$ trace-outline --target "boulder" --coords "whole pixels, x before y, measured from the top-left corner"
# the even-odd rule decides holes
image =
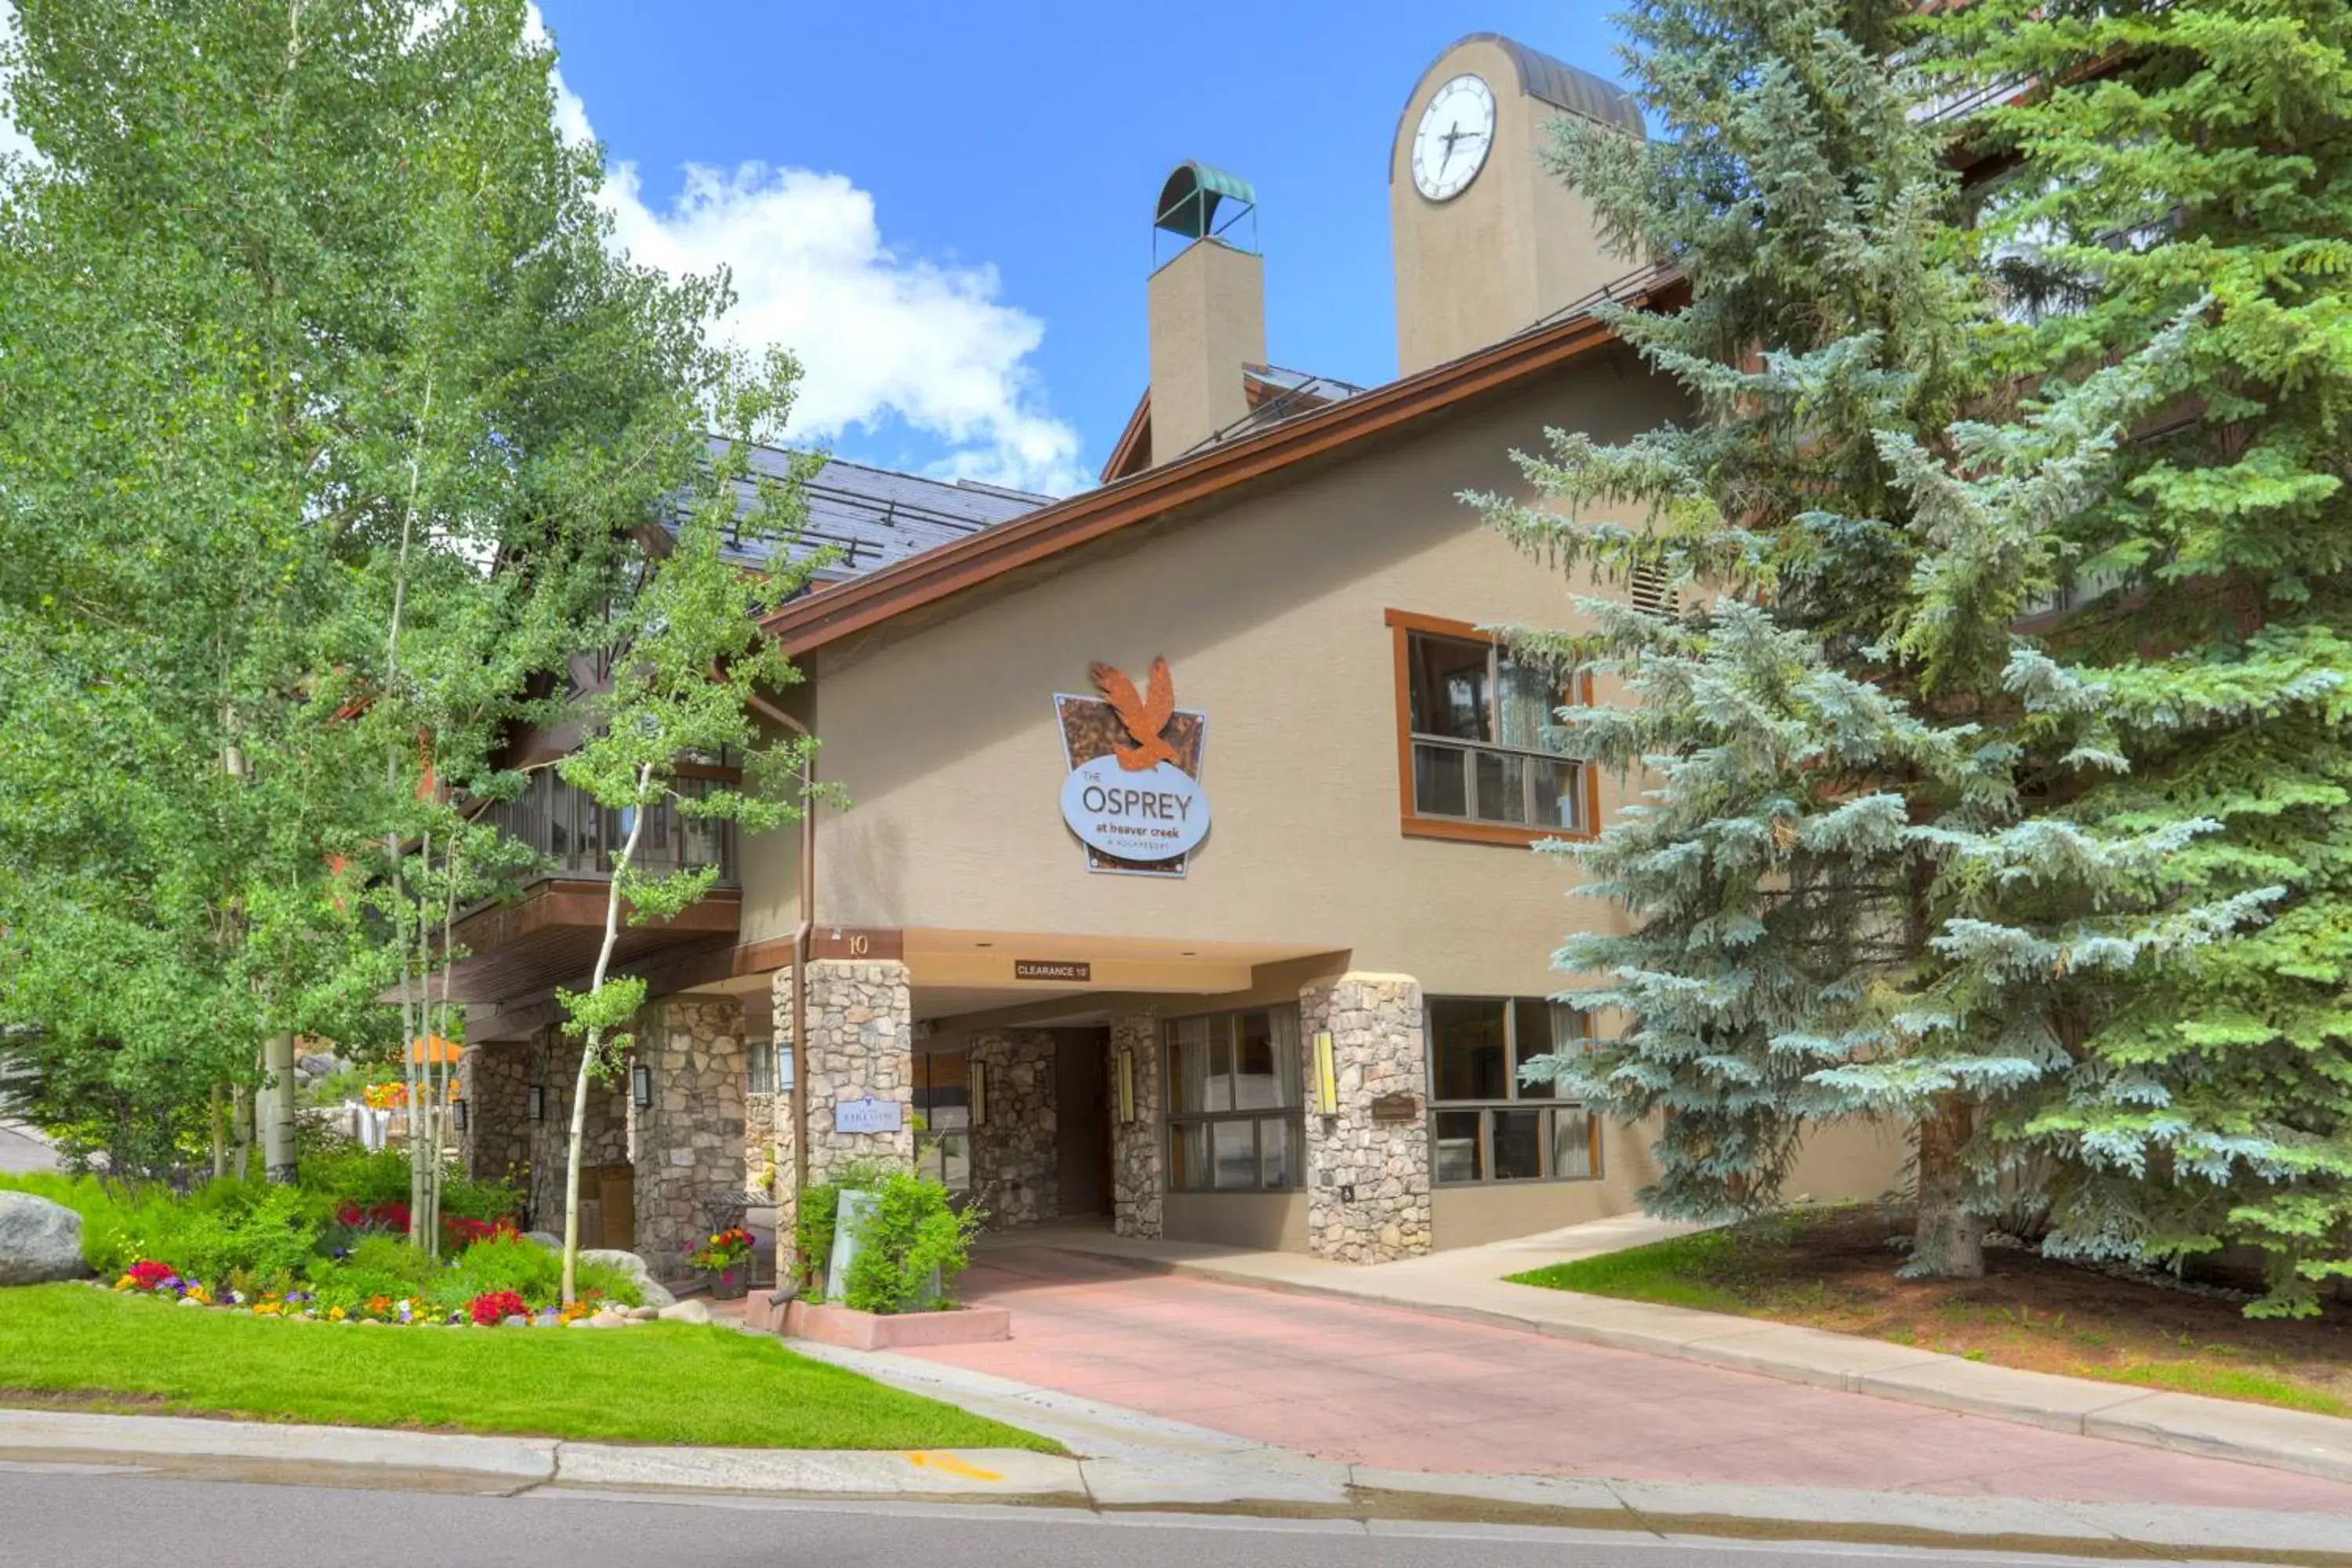
[[[90,1274],[81,1248],[82,1222],[78,1213],[50,1200],[26,1193],[0,1191],[0,1287],[28,1285],[80,1279]]]
[[[535,1243],[550,1250],[561,1251],[562,1239],[558,1236],[542,1230],[530,1230],[521,1233],[522,1239]]]
[[[596,1328],[606,1329],[625,1327],[629,1321],[623,1313],[608,1308],[594,1312],[588,1321]]]
[[[702,1324],[709,1324],[713,1321],[709,1307],[701,1300],[698,1298],[677,1302],[662,1308],[657,1314],[661,1320]]]
[[[636,1282],[646,1304],[666,1309],[677,1299],[654,1279],[645,1260],[635,1253],[618,1249],[584,1249],[580,1254],[581,1259],[614,1268],[627,1274]]]

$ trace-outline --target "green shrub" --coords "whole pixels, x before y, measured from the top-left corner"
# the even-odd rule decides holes
[[[803,1292],[814,1292],[828,1267],[835,1242],[839,1200],[844,1190],[877,1191],[892,1177],[895,1169],[885,1162],[864,1160],[847,1162],[837,1168],[834,1181],[811,1186],[799,1196],[794,1230],[795,1268]]]
[[[956,1211],[943,1184],[911,1173],[890,1174],[877,1189],[877,1205],[858,1226],[856,1247],[844,1282],[844,1300],[853,1310],[887,1314],[934,1309],[950,1303],[945,1284],[969,1266],[968,1248],[982,1217],[977,1210]]]

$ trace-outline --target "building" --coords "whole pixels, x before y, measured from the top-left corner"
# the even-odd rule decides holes
[[[1623,1212],[1651,1173],[1645,1128],[1608,1124],[1517,1079],[1516,1063],[1609,1025],[1555,1007],[1549,952],[1566,930],[1620,918],[1531,844],[1589,835],[1640,787],[1559,757],[1545,734],[1564,693],[1485,628],[1568,623],[1570,583],[1489,531],[1462,494],[1527,489],[1510,456],[1560,426],[1616,441],[1682,412],[1680,399],[1589,313],[1597,298],[1668,300],[1674,279],[1605,255],[1588,213],[1539,166],[1541,128],[1561,112],[1640,125],[1621,90],[1508,40],[1480,34],[1450,47],[1414,83],[1389,152],[1402,374],[1370,390],[1271,364],[1246,183],[1189,163],[1159,193],[1154,224],[1177,249],[1147,281],[1151,382],[1097,489],[1058,503],[895,479],[905,508],[947,531],[859,563],[776,613],[766,626],[808,674],[775,714],[822,737],[819,770],[852,805],[747,842],[655,833],[660,853],[720,861],[727,886],[667,927],[635,930],[622,959],[650,988],[631,1079],[591,1107],[596,1230],[670,1270],[751,1166],[788,1203],[803,1114],[813,1181],[856,1157],[919,1158],[1006,1226],[1099,1215],[1122,1231],[1381,1260]],[[562,1182],[561,1096],[572,1077],[550,990],[585,973],[601,912],[595,824],[551,782],[515,824],[562,865],[521,900],[478,914],[467,942],[468,1157],[483,1172],[525,1163],[542,1203]],[[1898,1135],[1862,1124],[1817,1138],[1791,1190],[1869,1196],[1890,1185],[1902,1158]],[[839,528],[879,527],[870,506]]]

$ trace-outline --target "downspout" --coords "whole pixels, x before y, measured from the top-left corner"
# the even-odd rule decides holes
[[[812,955],[815,889],[816,816],[812,791],[814,781],[814,750],[803,748],[801,779],[803,793],[801,825],[799,918],[793,934],[793,960],[789,1005],[791,1044],[794,1073],[791,1100],[794,1142],[794,1216],[796,1225],[801,1198],[810,1184],[808,1109],[809,1080],[806,1024],[807,973]],[[807,727],[754,692],[748,696],[749,704],[759,713],[811,743],[814,738]]]

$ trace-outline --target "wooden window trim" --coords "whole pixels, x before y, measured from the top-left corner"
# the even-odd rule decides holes
[[[1383,613],[1392,638],[1394,726],[1397,740],[1400,831],[1402,837],[1524,847],[1549,840],[1587,841],[1597,837],[1600,810],[1597,771],[1590,764],[1580,764],[1579,784],[1580,828],[1576,831],[1429,816],[1418,813],[1415,801],[1410,697],[1410,634],[1419,633],[1492,645],[1498,640],[1472,623],[1391,607]],[[1593,696],[1592,677],[1586,671],[1578,675],[1577,700],[1590,706]]]

